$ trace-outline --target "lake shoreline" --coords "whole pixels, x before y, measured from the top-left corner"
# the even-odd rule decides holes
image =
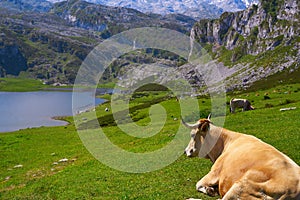
[[[94,96],[91,92],[84,92],[76,94],[76,98],[78,98],[81,105],[81,107],[73,108],[73,95],[71,92],[53,91],[43,91],[24,92],[0,92],[0,99],[1,103],[0,108],[2,110],[2,114],[0,117],[0,133],[14,132],[22,129],[42,127],[67,126],[70,122],[65,118],[72,117],[74,110],[80,110],[80,112],[86,112],[94,108],[94,106],[101,104],[107,101],[107,100]]]

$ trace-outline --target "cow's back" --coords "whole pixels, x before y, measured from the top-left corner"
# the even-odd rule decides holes
[[[300,194],[300,167],[289,158],[271,146],[252,136],[241,134],[238,138],[230,142],[230,143],[224,150],[223,154],[218,159],[215,164],[221,165],[220,179],[219,184],[220,193],[222,196],[231,188],[233,184],[239,181],[244,181],[245,185],[249,184],[253,184],[253,191],[257,187],[260,192],[264,192],[269,196],[282,196],[285,192],[296,193]],[[244,188],[247,189],[248,185]]]

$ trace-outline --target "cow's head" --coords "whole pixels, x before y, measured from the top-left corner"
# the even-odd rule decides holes
[[[210,128],[210,117],[207,118],[209,119],[201,119],[194,124],[189,124],[185,122],[182,119],[182,123],[191,130],[191,134],[190,132],[191,139],[189,143],[184,152],[189,157],[194,157],[199,156],[199,154],[202,144],[203,146],[204,139],[206,135]]]

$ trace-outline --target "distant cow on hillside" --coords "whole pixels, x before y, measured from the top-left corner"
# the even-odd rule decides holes
[[[230,101],[230,112],[233,113],[234,113],[236,108],[242,108],[244,112],[245,111],[250,110],[254,110],[254,107],[252,107],[250,101],[246,99],[240,99],[232,98]]]

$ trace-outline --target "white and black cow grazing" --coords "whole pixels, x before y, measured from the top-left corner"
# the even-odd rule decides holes
[[[185,150],[186,156],[193,157],[199,156],[200,149],[207,148],[208,153],[205,158],[209,158],[214,163],[209,173],[202,178],[196,185],[197,190],[211,196],[221,195],[222,200],[258,200],[262,199],[267,200],[288,200],[286,199],[300,200],[300,167],[287,156],[280,152],[276,149],[253,136],[248,135],[232,131],[213,125],[209,119],[202,119],[194,124],[188,124],[181,120],[185,126],[191,129],[191,139]]]
[[[252,107],[250,102],[248,101],[250,100],[244,99],[240,99],[232,98],[230,101],[230,112],[233,113],[234,113],[236,108],[242,108],[244,112],[245,111],[250,110],[254,110],[254,107]]]

